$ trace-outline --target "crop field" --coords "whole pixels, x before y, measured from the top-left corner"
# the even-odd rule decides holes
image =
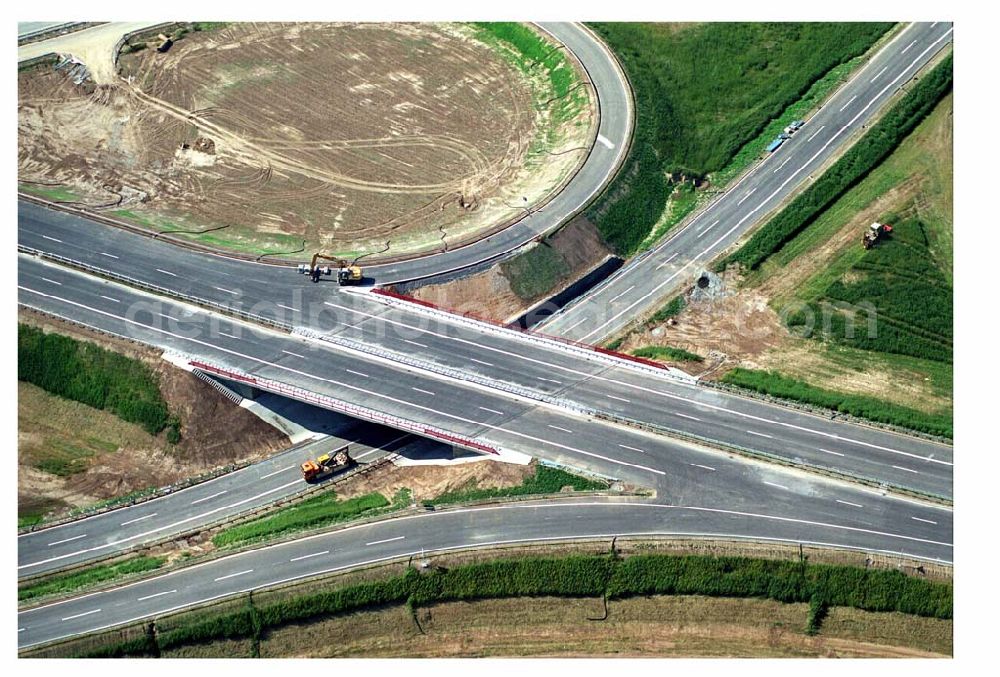
[[[188,33],[164,54],[152,49],[131,49],[120,58],[119,84],[78,86],[50,66],[19,73],[19,185],[30,192],[72,198],[67,201],[98,208],[115,217],[212,246],[254,253],[329,253],[352,257],[364,254],[402,255],[454,246],[513,219],[560,187],[583,160],[594,130],[590,90],[580,87],[567,103],[541,105],[579,76],[566,56],[531,70],[524,54],[550,48],[533,30],[519,25],[500,30],[462,24],[235,24]]]
[[[723,23],[685,24],[600,23],[593,26],[621,58],[635,91],[637,123],[632,150],[621,174],[590,211],[590,217],[619,252],[627,255],[636,251],[654,229],[661,235],[667,230],[656,226],[663,216],[674,224],[695,205],[696,193],[691,186],[726,168],[739,152],[799,100],[817,101],[843,77],[840,66],[868,50],[892,25],[885,23]],[[664,213],[667,206],[679,213]]]

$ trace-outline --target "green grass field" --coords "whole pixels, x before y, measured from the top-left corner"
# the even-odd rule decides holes
[[[655,229],[661,235],[694,207],[694,197],[682,189],[678,197],[681,204],[661,223],[668,198],[682,179],[700,178],[731,165],[730,177],[749,160],[752,146],[776,120],[782,123],[796,101],[805,109],[821,98],[845,75],[838,67],[868,50],[892,24],[834,23],[715,23],[688,25],[627,23],[598,23],[592,25],[622,60],[636,96],[636,131],[632,148],[620,175],[587,214],[618,252],[625,255],[635,252]]]

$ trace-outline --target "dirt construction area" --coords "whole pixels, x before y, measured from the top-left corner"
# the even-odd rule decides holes
[[[473,239],[512,220],[559,189],[584,160],[596,127],[592,99],[575,118],[554,117],[544,104],[552,86],[544,70],[527,68],[506,41],[488,40],[473,26],[462,24],[400,24],[267,23],[239,24],[188,33],[161,54],[153,41],[122,54],[115,83],[75,82],[70,69],[47,64],[19,72],[19,188],[61,202],[87,206],[116,218],[212,246],[255,254],[272,253],[307,258],[316,251],[349,257],[378,253],[381,258],[442,250]]]

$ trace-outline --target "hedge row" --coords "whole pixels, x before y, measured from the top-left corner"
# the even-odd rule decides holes
[[[383,581],[363,583],[331,591],[316,592],[258,607],[250,603],[240,610],[197,621],[160,635],[153,650],[141,639],[94,649],[79,655],[94,656],[156,655],[161,650],[197,642],[259,637],[264,630],[295,622],[306,622],[332,614],[393,604],[429,604],[455,600],[533,596],[592,597],[603,595],[616,599],[655,594],[674,594],[764,598],[787,602],[822,600],[825,606],[846,606],[871,611],[893,611],[941,619],[952,619],[952,585],[909,577],[897,571],[864,569],[846,566],[810,565],[804,562],[727,557],[647,555],[620,560],[611,556],[574,556],[563,558],[530,558],[494,561],[420,573],[415,569]]]
[[[148,366],[141,362],[88,343],[57,334],[45,333],[36,327],[18,324],[18,379],[38,386],[49,392],[96,408],[110,411],[125,421],[140,424],[149,434],[157,434],[170,423],[175,431],[178,423],[170,418],[168,408],[160,392],[157,377]]]
[[[811,186],[762,228],[740,249],[722,261],[722,267],[731,263],[738,263],[749,269],[754,269],[812,222],[815,218],[888,156],[911,131],[931,112],[936,104],[950,91],[952,83],[952,58],[950,54],[945,60],[917,82],[891,110]]]
[[[726,373],[722,379],[723,382],[777,397],[837,411],[868,420],[897,426],[949,438],[953,436],[953,421],[950,415],[928,413],[894,404],[878,398],[835,392],[813,386],[805,382],[784,376],[777,372],[747,369],[737,367]]]

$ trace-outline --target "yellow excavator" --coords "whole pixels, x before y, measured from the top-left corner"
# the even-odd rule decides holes
[[[363,279],[362,267],[356,265],[356,261],[350,264],[341,258],[315,253],[308,267],[304,264],[300,264],[298,268],[300,273],[309,273],[313,282],[318,282],[321,275],[332,275],[332,268],[328,266],[317,266],[319,260],[332,261],[337,270],[337,281],[340,286],[360,283]]]

